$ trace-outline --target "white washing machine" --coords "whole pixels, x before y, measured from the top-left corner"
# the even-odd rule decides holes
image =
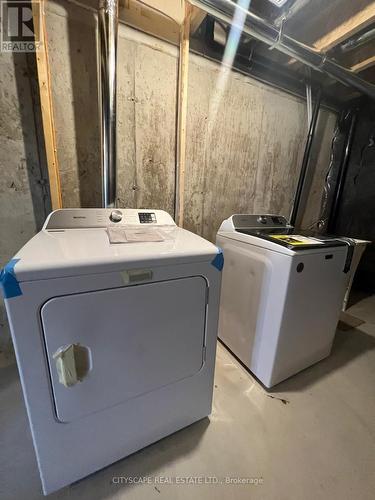
[[[42,230],[24,246],[3,270],[1,279],[33,439],[44,492],[48,494],[146,446],[208,415],[211,408],[222,262],[222,255],[214,245],[176,225],[167,212],[156,210],[65,209],[52,212]]]
[[[294,374],[329,355],[347,285],[353,248],[349,241],[326,237],[316,237],[305,234],[296,234],[284,217],[273,215],[233,215],[222,223],[217,235],[217,243],[223,250],[225,261],[222,284],[219,325],[219,337],[227,346],[266,387],[271,387]]]

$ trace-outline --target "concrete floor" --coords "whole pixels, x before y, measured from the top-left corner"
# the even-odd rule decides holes
[[[142,499],[161,498],[174,500],[196,498],[234,499],[291,500],[344,499],[373,500],[375,493],[375,295],[360,301],[349,309],[337,334],[332,354],[329,358],[282,383],[271,393],[264,390],[219,343],[218,348],[213,412],[210,418],[199,422],[49,497],[53,499]],[[0,369],[0,499],[5,500],[42,499],[40,483],[17,372],[15,365]],[[217,478],[219,484],[176,484],[184,477]],[[149,477],[150,484],[115,484],[119,477]],[[225,477],[245,479],[249,484],[225,484]],[[175,485],[161,482],[169,480]]]

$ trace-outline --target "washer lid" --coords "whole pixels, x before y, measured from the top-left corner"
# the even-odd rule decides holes
[[[287,219],[281,215],[271,214],[235,214],[222,222],[217,235],[250,244],[266,249],[292,256],[304,252],[302,251],[313,253],[325,252],[328,248],[348,246],[352,247],[352,242],[347,239],[334,236],[325,236],[309,231],[299,231],[289,225]],[[349,247],[348,254],[351,252]]]
[[[291,227],[283,227],[285,228],[243,229],[237,228],[235,232],[251,235],[271,242],[294,251],[298,252],[309,249],[333,247],[346,246],[348,243],[334,236],[323,236],[311,231],[297,231]]]

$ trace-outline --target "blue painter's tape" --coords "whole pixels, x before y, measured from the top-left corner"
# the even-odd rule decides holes
[[[224,258],[223,254],[222,249],[218,247],[218,252],[214,259],[213,259],[211,263],[214,267],[220,271],[222,271],[224,264]]]
[[[18,281],[15,274],[14,268],[17,263],[20,259],[11,259],[5,266],[1,271],[0,276],[0,283],[3,289],[4,298],[9,299],[17,296],[22,295],[22,292]]]

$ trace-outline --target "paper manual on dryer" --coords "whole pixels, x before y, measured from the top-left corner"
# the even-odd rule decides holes
[[[108,227],[107,231],[109,238],[111,244],[123,243],[142,242],[158,242],[165,241],[165,237],[163,234],[163,232],[156,228],[135,228],[113,227]]]

